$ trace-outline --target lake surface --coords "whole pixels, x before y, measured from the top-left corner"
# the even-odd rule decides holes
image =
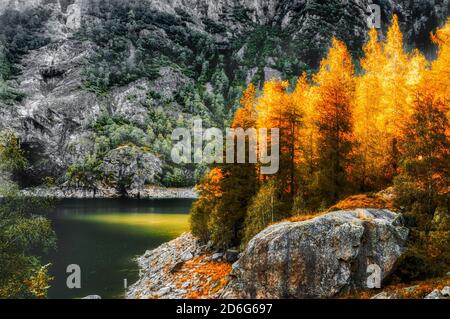
[[[99,295],[103,298],[124,298],[124,278],[130,286],[137,280],[139,270],[133,258],[174,238],[188,230],[188,213],[194,200],[186,199],[139,200],[102,199],[68,199],[57,202],[54,214],[50,215],[57,237],[58,250],[49,254],[45,261],[52,263],[50,272],[53,277],[52,286],[49,291],[49,298],[78,298],[93,294]],[[81,269],[81,289],[68,289],[66,283],[66,279],[70,274],[65,272],[69,264],[78,264]]]

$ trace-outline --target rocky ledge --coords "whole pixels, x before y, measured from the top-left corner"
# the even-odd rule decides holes
[[[381,268],[381,280],[385,279],[394,269],[397,259],[403,252],[408,233],[407,228],[403,227],[401,215],[382,209],[358,209],[332,212],[303,222],[284,222],[270,226],[253,238],[239,258],[231,267],[230,261],[239,256],[231,250],[223,254],[214,252],[206,245],[201,245],[191,234],[186,234],[151,251],[138,259],[141,272],[139,281],[129,288],[127,298],[134,298],[326,298],[337,297],[348,292],[367,289],[368,266],[375,264]]]
[[[48,188],[42,187],[36,187],[22,190],[22,194],[27,196],[46,197],[62,199],[63,198],[75,198],[79,199],[94,198],[117,198],[121,196],[114,189],[108,188],[100,188],[94,192],[93,189],[65,187],[52,187]],[[174,199],[178,198],[187,199],[194,199],[198,196],[194,188],[170,188],[151,186],[141,190],[133,190],[129,191],[128,195],[130,198],[151,199]]]

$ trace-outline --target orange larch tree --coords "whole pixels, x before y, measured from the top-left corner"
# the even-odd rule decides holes
[[[296,108],[302,112],[302,122],[297,127],[294,137],[298,150],[296,157],[295,163],[297,167],[297,174],[299,175],[296,196],[294,200],[294,213],[303,213],[308,211],[310,205],[309,201],[312,197],[312,189],[315,182],[315,175],[317,163],[317,150],[316,146],[317,142],[317,115],[315,108],[314,92],[313,88],[309,83],[306,73],[303,73],[298,79],[294,90],[291,95],[291,99]]]
[[[382,146],[387,152],[386,156],[387,162],[384,170],[389,180],[397,173],[398,163],[398,139],[400,135],[400,128],[398,124],[406,119],[409,113],[407,101],[408,99],[408,87],[406,81],[406,75],[408,71],[408,55],[404,52],[403,35],[399,27],[398,17],[394,14],[392,23],[387,33],[387,38],[384,44],[384,60],[385,64],[380,74],[382,80],[381,101],[381,108],[383,111],[381,118],[381,129],[384,133],[384,138],[380,142]]]
[[[353,143],[353,137],[352,132],[353,128],[352,107],[355,90],[354,68],[350,54],[345,44],[333,37],[332,45],[326,58],[321,61],[320,70],[313,78],[317,85],[316,89],[317,99],[316,110],[318,118],[317,123],[318,137],[317,141],[319,174],[318,185],[318,195],[322,197],[325,205],[331,204],[348,190],[348,176],[351,169],[351,159]]]
[[[258,187],[258,181],[257,168],[255,163],[249,163],[249,137],[245,135],[245,140],[246,144],[245,149],[245,163],[225,163],[216,168],[212,169],[210,173],[198,188],[200,196],[199,200],[195,203],[191,213],[192,219],[196,221],[192,223],[192,229],[195,234],[199,233],[198,229],[203,229],[203,233],[207,233],[207,238],[212,240],[216,247],[225,248],[239,245],[241,241],[243,224],[246,216],[247,208]],[[255,88],[251,83],[244,93],[240,103],[242,107],[237,110],[231,125],[232,128],[245,130],[255,127],[257,115],[256,112]],[[235,155],[236,157],[236,143],[235,144]],[[238,137],[234,137],[235,142]]]
[[[380,178],[384,167],[385,149],[380,141],[384,139],[383,124],[383,109],[381,103],[383,84],[382,74],[383,68],[386,64],[386,59],[383,53],[383,49],[382,45],[378,40],[378,32],[373,28],[369,33],[369,40],[363,49],[365,55],[361,60],[361,66],[364,73],[356,79],[356,88],[354,108],[354,133],[358,148],[357,149],[358,160],[355,166],[354,177],[354,182],[359,184],[358,188],[362,191],[375,188],[381,184]]]
[[[429,81],[429,85],[433,87],[437,90],[436,94],[446,105],[450,104],[450,31],[450,17],[446,24],[435,33],[432,36],[432,41],[438,45],[438,55],[436,60],[432,64],[431,72],[427,80]],[[447,117],[450,122],[450,111],[447,109]],[[447,134],[450,134],[450,128],[447,128]]]
[[[280,195],[287,204],[291,206],[295,194],[298,188],[298,179],[297,164],[300,154],[300,138],[299,131],[302,126],[303,115],[302,104],[293,102],[293,96],[287,91],[290,84],[286,81],[278,81],[272,80],[265,83],[262,96],[258,100],[257,104],[258,116],[257,124],[259,128],[279,128],[280,164],[280,169],[276,176],[280,183],[281,190]]]

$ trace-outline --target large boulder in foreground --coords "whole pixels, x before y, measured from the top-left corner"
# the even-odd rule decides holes
[[[359,209],[352,211],[336,211],[304,222],[284,222],[268,227],[252,239],[240,258],[233,266],[232,279],[221,295],[222,298],[329,298],[356,289],[367,288],[368,266],[374,263],[381,268],[381,279],[385,278],[392,272],[398,258],[404,250],[408,229],[402,226],[401,215],[383,209]]]

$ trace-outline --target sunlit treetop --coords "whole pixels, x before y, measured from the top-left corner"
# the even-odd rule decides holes
[[[218,168],[212,168],[209,172],[207,176],[203,180],[203,182],[196,186],[196,190],[199,192],[202,197],[208,200],[213,200],[222,196],[223,192],[221,188],[221,183],[225,176],[222,169]]]
[[[233,121],[231,127],[234,128],[242,128],[247,129],[255,126],[256,120],[255,96],[256,92],[255,87],[251,82],[248,87],[244,92],[240,102],[242,107],[238,109],[235,113]]]
[[[287,89],[289,86],[289,82],[272,79],[264,83],[262,95],[258,98],[257,103],[256,109],[258,113],[257,126],[261,128],[279,127],[278,121],[280,118],[279,116],[284,108],[287,101],[286,97],[287,95]]]
[[[438,45],[438,56],[436,60],[432,63],[432,69],[428,81],[432,82],[434,87],[439,91],[438,95],[448,106],[450,98],[450,29],[450,17],[446,24],[433,35],[432,36],[432,41]]]
[[[378,31],[373,27],[369,32],[369,40],[363,48],[364,56],[361,60],[361,65],[364,71],[369,72],[381,72],[381,70],[386,63],[383,53],[383,49],[382,45],[379,41],[378,36]]]
[[[405,54],[404,52],[403,39],[403,35],[400,28],[397,15],[393,15],[392,23],[388,30],[387,35],[385,49],[385,53],[390,57],[402,58]]]
[[[253,107],[256,91],[255,87],[253,83],[250,83],[247,88],[244,92],[240,102],[243,107]]]
[[[327,57],[322,60],[320,64],[320,68],[319,72],[315,75],[313,79],[317,84],[322,85],[331,80],[332,81],[334,77],[353,77],[354,73],[354,68],[351,56],[345,44],[341,41],[333,37],[332,41],[332,45],[328,53]]]

